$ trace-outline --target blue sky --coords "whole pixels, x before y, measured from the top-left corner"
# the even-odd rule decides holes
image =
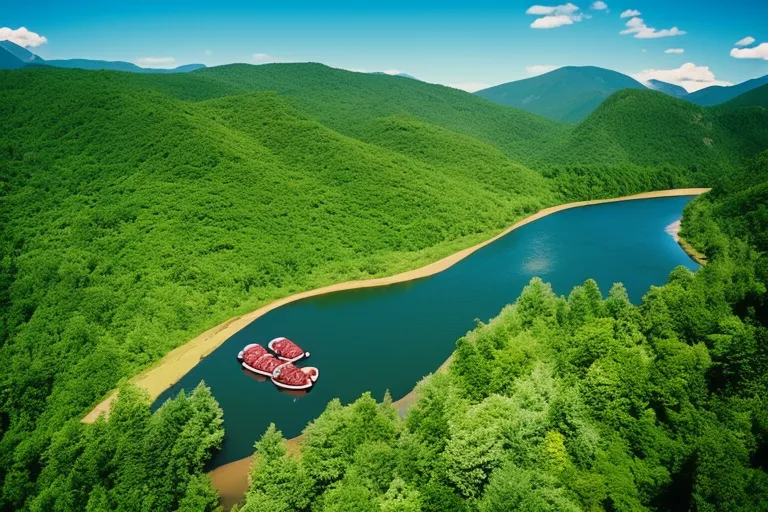
[[[67,2],[42,0],[34,2],[4,2],[0,9],[0,37],[20,41],[44,59],[83,58],[130,61],[146,66],[167,67],[196,62],[213,65],[235,62],[314,61],[341,68],[370,71],[399,70],[425,80],[469,89],[521,79],[561,65],[598,65],[644,79],[655,77],[694,89],[717,83],[736,83],[768,73],[768,0],[728,1],[641,0],[569,1],[475,1],[471,2],[402,0],[342,2],[302,1],[263,2],[201,1],[77,1]],[[749,36],[755,40],[738,48],[735,43]],[[30,33],[18,32],[24,26]]]

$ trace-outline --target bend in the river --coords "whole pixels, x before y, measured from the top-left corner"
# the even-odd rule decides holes
[[[190,390],[204,379],[224,411],[226,435],[224,445],[213,461],[214,467],[252,454],[254,442],[272,421],[289,437],[295,436],[335,398],[348,403],[367,390],[380,400],[388,388],[395,399],[405,396],[423,376],[435,370],[451,354],[456,339],[474,327],[475,319],[488,320],[507,304],[513,302],[533,275],[551,283],[558,294],[567,294],[572,287],[594,277],[605,293],[614,282],[623,282],[632,300],[637,302],[650,286],[664,284],[671,269],[681,264],[693,269],[698,267],[664,230],[679,217],[690,196],[616,202],[572,209],[541,217],[534,223],[528,223],[476,251],[448,269],[425,278],[385,286],[351,289],[295,300],[265,313],[231,336],[156,399],[155,407],[182,389]],[[300,397],[279,392],[270,382],[256,382],[251,374],[242,372],[234,356],[246,343],[265,342],[279,335],[288,336],[313,354],[307,364],[320,368],[321,379],[309,395]]]
[[[292,295],[272,302],[248,314],[233,318],[208,330],[184,344],[171,351],[156,364],[132,378],[131,382],[145,389],[153,399],[175,384],[201,361],[219,347],[224,342],[258,318],[280,307],[303,299],[345,290],[383,286],[415,280],[444,271],[475,252],[527,224],[536,220],[561,211],[579,207],[627,200],[698,195],[709,190],[705,188],[689,188],[658,191],[617,198],[569,203],[544,209],[519,221],[491,239],[468,248],[418,269],[382,278],[341,283]],[[115,392],[112,392],[83,418],[84,422],[93,422],[103,413],[108,413],[111,404],[115,397]]]

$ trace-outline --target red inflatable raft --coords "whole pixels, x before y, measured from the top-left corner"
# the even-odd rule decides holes
[[[292,363],[309,357],[310,353],[305,351],[292,341],[284,337],[276,337],[268,343],[268,348],[277,355],[278,358]]]
[[[271,379],[276,386],[286,389],[295,390],[300,390],[307,389],[313,386],[319,376],[319,370],[314,367],[305,367],[299,368],[290,363],[287,363],[274,370]]]
[[[241,361],[243,368],[263,376],[271,377],[275,369],[286,363],[278,359],[271,354],[259,344],[249,344],[238,355],[238,360]]]

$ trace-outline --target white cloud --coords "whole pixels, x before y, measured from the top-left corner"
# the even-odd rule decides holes
[[[534,5],[529,8],[526,12],[526,14],[539,16],[544,15],[553,15],[560,12],[567,13],[571,13],[577,11],[578,7],[571,3],[561,6],[550,6]]]
[[[475,82],[470,82],[468,83],[446,84],[449,87],[462,90],[469,92],[474,92],[491,87],[491,84]]]
[[[0,27],[0,41],[8,40],[22,47],[37,47],[48,42],[47,38],[29,30],[23,26],[14,30],[8,27]]]
[[[748,36],[738,41],[733,45],[736,46],[748,46],[754,43],[756,39],[750,36]]]
[[[288,63],[295,62],[294,60],[277,57],[271,55],[266,53],[254,53],[251,57],[252,61],[257,64],[282,63]]]
[[[384,70],[383,73],[389,75],[398,75],[403,73],[403,71],[396,69],[386,69],[388,70]]]
[[[665,50],[664,54],[683,54],[685,50],[681,48],[672,48]]]
[[[640,11],[633,9],[627,9],[620,14],[620,18],[636,17],[641,15],[642,14]]]
[[[536,19],[530,26],[531,28],[540,29],[547,29],[556,28],[567,25],[570,25],[574,23],[574,21],[570,16],[562,15],[557,16],[547,16]]]
[[[591,9],[596,10],[606,10],[608,9],[608,5],[603,1],[599,0],[594,2],[591,5]]]
[[[620,32],[621,35],[625,35],[634,34],[634,38],[645,39],[651,39],[675,36],[680,36],[686,34],[686,32],[678,29],[677,27],[673,27],[670,29],[663,29],[659,30],[647,26],[642,18],[636,17],[632,17],[626,24],[627,29]]]
[[[750,48],[733,48],[730,53],[732,57],[740,59],[757,59],[768,60],[768,43],[762,43],[757,46]]]
[[[252,60],[257,63],[269,63],[276,62],[276,59],[270,55],[265,53],[254,53],[252,56]]]
[[[686,63],[678,68],[665,70],[649,69],[642,71],[631,76],[640,82],[647,83],[649,79],[654,79],[681,86],[689,92],[693,92],[714,85],[732,85],[730,82],[718,80],[708,66],[697,66],[693,63]]]
[[[564,5],[552,6],[532,5],[525,13],[530,15],[541,16],[532,22],[530,27],[537,29],[550,29],[572,24],[589,17],[579,12],[579,7],[570,2]]]
[[[156,68],[170,68],[174,67],[175,61],[174,57],[143,57],[135,59],[134,63],[141,67]]]
[[[213,54],[213,52],[211,50],[207,49],[204,51],[204,55],[207,56],[212,56]]]
[[[526,67],[526,71],[530,74],[534,75],[538,75],[543,74],[549,72],[558,68],[560,66],[548,65],[530,65]]]

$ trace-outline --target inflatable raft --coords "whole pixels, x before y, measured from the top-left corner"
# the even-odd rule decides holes
[[[271,354],[259,344],[250,344],[238,353],[238,359],[244,368],[254,373],[267,377],[272,377],[274,370],[285,363]]]
[[[299,368],[290,363],[287,363],[275,369],[271,378],[272,382],[278,387],[291,390],[304,390],[312,387],[319,376],[319,370],[314,367],[305,367]]]
[[[300,347],[290,340],[284,337],[278,337],[271,340],[268,345],[269,350],[276,354],[279,359],[293,363],[306,358],[310,358],[310,353],[305,351]]]
[[[312,387],[319,377],[319,370],[314,367],[296,367],[293,363],[301,359],[309,357],[309,353],[304,351],[297,345],[286,338],[276,338],[269,342],[268,347],[278,356],[274,355],[257,343],[246,345],[237,355],[237,359],[244,369],[256,375],[270,378],[274,385],[285,390],[306,390]]]

